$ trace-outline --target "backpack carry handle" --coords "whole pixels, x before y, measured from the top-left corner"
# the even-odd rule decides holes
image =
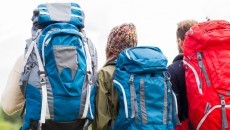
[[[204,32],[208,32],[213,30],[226,29],[230,29],[230,24],[227,22],[220,20],[218,21],[212,21],[212,22],[207,24],[204,29]]]

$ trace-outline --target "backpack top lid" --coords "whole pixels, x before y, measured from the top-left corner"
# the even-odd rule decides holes
[[[164,71],[167,69],[167,64],[168,60],[167,59],[163,54],[161,50],[157,47],[145,46],[138,46],[140,47],[135,47],[123,50],[118,56],[116,66],[122,70],[123,69],[124,69],[130,73],[150,73]]]
[[[80,29],[84,27],[84,17],[85,19],[84,13],[81,8],[77,3],[48,3],[44,4],[40,4],[33,12],[33,16],[32,19],[33,23],[37,23],[40,25],[47,25],[58,22],[64,22],[69,23],[74,25]]]
[[[184,42],[184,52],[185,54],[192,53],[189,51],[194,51],[194,50],[198,51],[214,49],[222,49],[220,48],[230,49],[230,24],[228,21],[220,20],[212,20],[210,21],[205,21],[191,27],[190,29],[186,34],[186,36]]]

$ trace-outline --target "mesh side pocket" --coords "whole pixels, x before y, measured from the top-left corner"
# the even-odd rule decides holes
[[[78,62],[77,55],[77,51],[75,46],[65,46],[57,45],[53,47],[54,55],[56,63],[57,68],[60,76],[62,80],[68,82],[73,80],[76,74],[76,72],[78,68]]]

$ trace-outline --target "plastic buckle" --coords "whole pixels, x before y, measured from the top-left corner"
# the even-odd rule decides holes
[[[45,71],[40,71],[40,70],[37,72],[40,77],[45,76],[43,77],[47,76]]]
[[[91,72],[89,70],[87,73],[87,77],[89,84],[92,84]]]

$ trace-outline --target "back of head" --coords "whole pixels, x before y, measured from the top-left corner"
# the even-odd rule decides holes
[[[182,53],[183,51],[183,42],[185,38],[186,33],[193,25],[198,24],[198,22],[194,20],[185,20],[180,22],[176,25],[178,25],[176,33],[178,46],[179,53]]]
[[[180,22],[176,25],[178,26],[177,29],[176,33],[177,39],[179,38],[183,41],[185,37],[186,32],[191,28],[189,27],[191,27],[196,24],[198,24],[198,22],[194,20],[184,20]]]
[[[125,23],[119,26],[114,27],[111,31],[108,38],[106,49],[106,62],[108,62],[116,59],[118,54],[123,50],[129,48],[137,46],[137,39],[136,28],[134,24],[130,23]]]

